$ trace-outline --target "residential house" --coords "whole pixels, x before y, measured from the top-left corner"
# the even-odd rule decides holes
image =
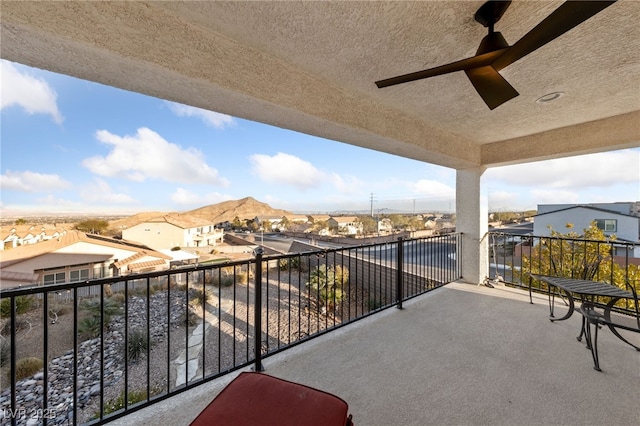
[[[353,235],[357,235],[363,233],[363,224],[359,220],[357,216],[339,216],[335,217],[330,217],[327,221],[329,228],[335,230],[340,234]]]
[[[168,269],[171,257],[140,244],[76,231],[69,231],[58,238],[36,244],[17,247],[0,253],[0,288],[6,288],[30,285],[45,285],[69,282],[75,282],[99,278]]]
[[[389,233],[393,231],[393,225],[391,219],[387,218],[384,218],[377,221],[377,232],[380,233]]]
[[[267,224],[268,229],[266,228],[261,230],[268,232],[275,231],[278,227],[284,216],[275,216],[266,215],[262,216],[257,216],[253,219],[254,223],[258,225],[262,229],[264,224]]]
[[[567,232],[567,224],[572,224],[572,230],[578,233],[587,228],[594,222],[598,228],[602,229],[606,236],[615,236],[618,241],[640,243],[640,217],[632,214],[635,203],[597,203],[599,204],[570,205],[566,204],[550,205],[538,205],[538,213],[534,219],[533,234],[542,236],[551,235],[551,229],[563,233]],[[640,257],[640,247],[636,247],[632,257]]]
[[[3,227],[1,232],[2,243],[0,246],[0,250],[10,249],[29,244],[35,244],[42,241],[47,241],[58,237],[66,233],[66,229],[44,224],[42,225],[16,225],[9,228]]]
[[[169,249],[175,247],[203,247],[214,246],[222,242],[224,237],[224,231],[215,227],[214,223],[208,223],[202,219],[180,216],[163,216],[133,226],[122,231],[123,240],[137,241],[145,245],[158,250],[163,249]]]
[[[295,223],[305,223],[309,222],[309,218],[307,215],[301,214],[289,214],[282,217],[285,218],[290,222]]]
[[[328,221],[331,217],[330,215],[322,214],[316,214],[312,215],[307,215],[308,221],[312,223],[320,222],[324,221]]]

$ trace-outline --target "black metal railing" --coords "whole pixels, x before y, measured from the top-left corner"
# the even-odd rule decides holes
[[[606,241],[549,236],[536,236],[489,232],[490,278],[495,278],[497,274],[508,284],[526,287],[530,285],[533,291],[548,292],[547,284],[531,278],[531,274],[535,274],[600,281],[604,281],[625,289],[626,283],[640,283],[640,244],[613,240]],[[619,310],[632,312],[631,300],[621,300],[617,305]]]
[[[2,352],[0,407],[1,424],[26,424],[32,420],[42,424],[103,424],[242,367],[262,368],[262,359],[347,324],[393,306],[401,308],[403,301],[460,278],[461,267],[454,254],[459,252],[461,241],[459,234],[335,249],[315,250],[293,254],[266,256],[257,249],[254,259],[81,282],[5,290],[1,292],[2,306],[1,334]]]

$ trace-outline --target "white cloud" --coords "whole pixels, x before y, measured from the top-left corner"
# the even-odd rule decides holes
[[[364,185],[364,184],[361,180],[354,176],[341,176],[333,172],[329,177],[329,179],[337,191],[338,191],[344,194],[354,194],[360,192]]]
[[[61,198],[57,198],[51,194],[47,195],[47,196],[39,198],[36,200],[38,207],[31,206],[35,209],[40,209],[41,212],[48,211],[81,211],[86,209],[86,206],[79,202]]]
[[[113,192],[108,183],[101,179],[96,178],[91,182],[85,185],[80,191],[80,196],[85,202],[92,203],[121,204],[132,204],[138,202],[133,198],[126,194]]]
[[[97,175],[109,177],[123,177],[130,180],[140,182],[150,179],[164,180],[169,182],[198,183],[212,185],[227,186],[229,181],[220,177],[217,170],[206,164],[203,154],[199,150],[192,148],[185,149],[164,139],[157,133],[147,128],[140,128],[135,135],[120,137],[102,129],[96,133],[96,139],[112,148],[107,156],[96,156],[84,159],[82,165]]]
[[[514,192],[506,191],[490,191],[488,194],[488,201],[489,207],[491,211],[499,211],[518,204],[519,194]]]
[[[173,202],[180,205],[195,206],[202,206],[214,204],[233,199],[233,197],[215,192],[206,194],[201,194],[182,188],[178,188],[170,197]]]
[[[5,174],[0,177],[0,186],[3,191],[12,190],[27,192],[42,192],[63,190],[70,187],[70,183],[66,181],[57,175],[53,174],[46,174],[28,171],[18,172],[14,172],[7,170]]]
[[[411,189],[425,198],[439,199],[446,200],[455,198],[456,189],[440,182],[433,180],[421,179],[416,182],[411,184]]]
[[[293,186],[299,189],[306,190],[318,186],[329,177],[321,171],[308,162],[290,154],[280,153],[273,156],[261,154],[255,154],[249,157],[250,161],[253,165],[253,172],[258,175],[260,179],[272,183],[279,183]]]
[[[194,107],[166,101],[166,103],[171,111],[179,117],[195,117],[200,119],[206,124],[215,128],[221,129],[235,125],[235,119],[228,115],[215,112]]]
[[[623,150],[579,156],[489,169],[483,177],[488,181],[540,188],[543,187],[561,189],[574,189],[592,187],[606,187],[618,184],[640,182],[640,150],[636,149]]]
[[[535,200],[537,204],[571,204],[578,203],[579,199],[579,195],[574,192],[564,190],[544,189],[537,189],[531,191],[531,198]]]
[[[4,60],[0,60],[1,89],[0,104],[2,110],[15,105],[22,108],[29,114],[46,114],[51,115],[55,122],[59,124],[64,120],[57,106],[57,93],[43,80],[21,72],[9,62]]]

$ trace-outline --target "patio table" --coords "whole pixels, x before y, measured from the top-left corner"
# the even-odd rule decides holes
[[[614,323],[611,318],[611,310],[620,299],[633,299],[637,305],[637,297],[631,292],[607,283],[596,281],[531,274],[531,277],[546,283],[550,286],[549,290],[550,322],[566,320],[571,317],[575,309],[574,295],[578,296],[581,301],[580,312],[583,316],[580,334],[576,339],[580,342],[585,335],[587,346],[591,350],[596,370],[600,371],[597,350],[597,328],[599,324],[607,325],[613,334],[627,344],[640,351],[639,347],[630,342],[618,333],[617,328],[621,328],[640,333],[639,329]],[[555,292],[550,289],[553,288],[566,292],[569,306],[566,314],[559,318],[554,318]],[[594,301],[595,297],[605,297],[610,299],[604,307],[602,313],[596,312]],[[595,343],[592,341],[589,323],[594,323],[596,327]],[[636,318],[638,322],[640,327],[640,319]]]

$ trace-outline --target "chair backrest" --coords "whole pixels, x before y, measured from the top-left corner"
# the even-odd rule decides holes
[[[640,280],[626,280],[625,282],[627,290],[633,294],[633,309],[635,313],[635,316],[638,327],[640,330],[640,320],[638,294],[637,287],[640,287]]]

